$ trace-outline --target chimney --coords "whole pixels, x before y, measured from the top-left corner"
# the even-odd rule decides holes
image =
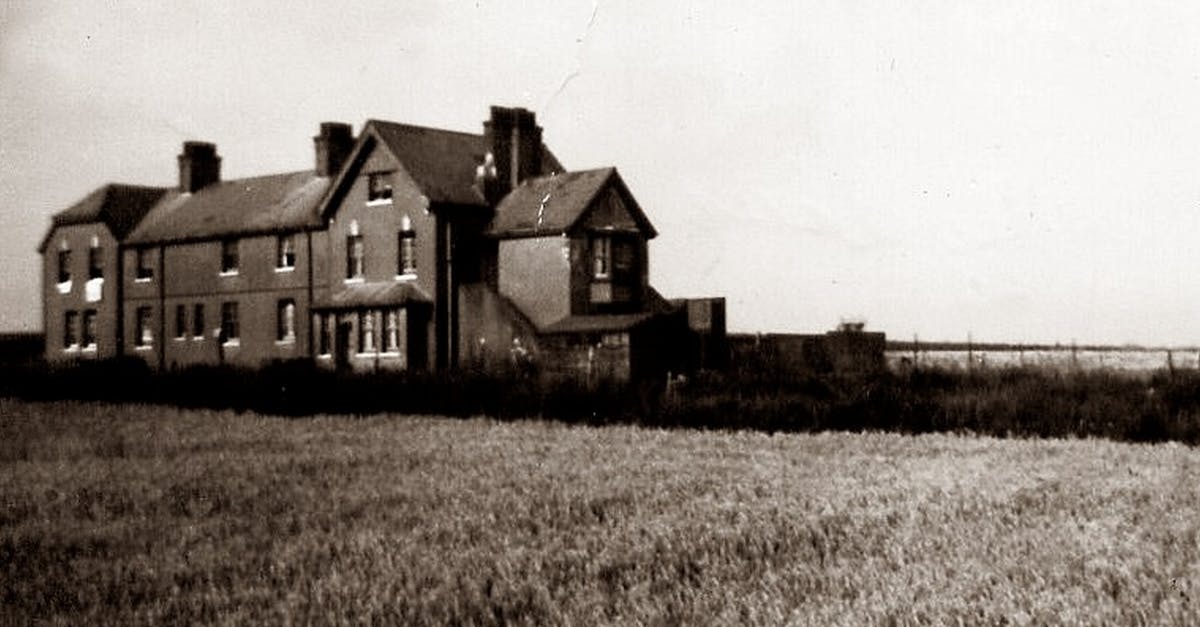
[[[318,177],[331,177],[337,174],[343,166],[353,147],[354,139],[351,125],[338,122],[321,122],[319,134],[313,138],[315,149],[315,171]]]
[[[186,141],[183,145],[183,153],[178,156],[180,187],[181,192],[194,192],[204,187],[220,181],[220,166],[221,158],[217,155],[215,144],[195,141]]]
[[[526,179],[540,174],[542,166],[542,128],[537,126],[534,113],[522,108],[511,108],[491,106],[491,119],[484,122],[484,134],[495,164],[495,178],[487,182],[488,196],[494,203]]]

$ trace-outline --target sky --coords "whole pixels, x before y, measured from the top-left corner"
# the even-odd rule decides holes
[[[661,235],[651,243],[651,283],[667,297],[725,296],[730,332],[823,332],[850,318],[898,339],[1200,346],[1200,137],[1200,4],[1166,2],[918,1],[902,2],[769,0],[755,3],[602,1],[277,3],[258,0],[155,3],[107,2],[0,2],[0,222],[6,226],[0,257],[0,331],[40,329],[40,262],[36,248],[53,215],[108,181],[173,186],[181,142],[195,139],[217,142],[226,179],[312,167],[312,137],[321,121],[350,121],[357,131],[369,117],[477,133],[492,104],[527,107],[537,114],[546,142],[569,170],[615,165]]]

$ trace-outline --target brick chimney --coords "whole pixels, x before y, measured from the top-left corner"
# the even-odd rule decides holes
[[[313,137],[315,148],[315,171],[317,176],[328,177],[335,176],[344,164],[354,145],[354,138],[351,125],[338,122],[321,122],[319,134]]]
[[[491,119],[484,122],[484,135],[494,160],[495,177],[485,183],[489,199],[496,202],[526,179],[540,174],[542,166],[542,128],[536,124],[535,114],[523,108],[511,108],[491,106]]]
[[[220,182],[220,165],[221,159],[217,154],[215,144],[206,142],[186,141],[183,145],[183,152],[178,156],[179,172],[179,187],[182,192],[194,192],[213,183]]]

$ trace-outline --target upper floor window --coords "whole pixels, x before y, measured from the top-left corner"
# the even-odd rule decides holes
[[[368,202],[389,202],[392,198],[393,193],[391,176],[391,172],[376,172],[368,174]]]
[[[183,339],[187,336],[186,313],[186,305],[180,304],[175,307],[175,339]]]
[[[294,269],[296,260],[294,235],[290,234],[278,236],[277,245],[277,270],[289,270]]]
[[[97,312],[94,310],[88,310],[84,312],[82,319],[82,345],[85,350],[94,350],[97,344],[96,333],[96,320]]]
[[[76,332],[78,313],[74,311],[67,311],[64,316],[63,339],[63,347],[67,349],[78,348],[78,340]]]
[[[346,279],[361,279],[364,275],[364,246],[362,234],[353,234],[347,236],[346,247]]]
[[[227,343],[237,343],[240,339],[240,331],[238,311],[238,302],[226,302],[222,303],[221,314],[221,324],[220,333],[222,342]]]
[[[151,249],[147,248],[140,248],[136,250],[136,279],[144,281],[153,279],[154,273],[151,258]]]
[[[59,251],[57,257],[57,275],[58,283],[66,283],[71,281],[70,265],[71,257],[71,250],[64,248]]]
[[[224,240],[221,244],[221,274],[237,274],[239,266],[239,261],[238,240]]]
[[[150,347],[153,343],[153,333],[151,316],[152,312],[151,308],[146,306],[136,308],[136,321],[135,346],[140,347]]]
[[[417,267],[416,252],[415,248],[416,232],[410,229],[400,231],[398,239],[398,275],[405,276],[416,274]]]
[[[89,248],[88,263],[88,278],[93,279],[102,278],[103,274],[103,249],[98,246],[93,246]]]
[[[293,299],[280,299],[277,305],[277,341],[282,342],[290,342],[295,340],[295,304]]]

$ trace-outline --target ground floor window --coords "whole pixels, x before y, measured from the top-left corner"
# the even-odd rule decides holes
[[[284,342],[295,341],[295,304],[293,299],[280,299],[277,305],[277,341]]]
[[[385,339],[385,348],[387,352],[399,352],[399,310],[392,309],[386,312]]]
[[[96,320],[97,312],[94,310],[88,310],[84,312],[82,320],[82,344],[84,349],[95,349],[97,344],[96,331]]]
[[[63,339],[63,347],[66,349],[77,347],[78,343],[76,332],[78,313],[74,311],[67,311],[64,316]]]
[[[205,331],[204,308],[203,304],[194,304],[193,312],[192,329],[193,339],[203,339]]]
[[[326,314],[320,314],[317,319],[318,325],[318,355],[331,355],[331,333],[330,326],[333,316]]]
[[[375,327],[374,320],[375,316],[373,311],[359,311],[359,353],[375,352]]]
[[[240,335],[240,330],[238,316],[238,302],[226,302],[222,303],[221,332],[221,339],[225,342],[235,342],[239,341]]]
[[[150,347],[153,343],[153,332],[151,318],[152,309],[149,306],[137,307],[135,318],[136,322],[135,345],[139,347]]]

